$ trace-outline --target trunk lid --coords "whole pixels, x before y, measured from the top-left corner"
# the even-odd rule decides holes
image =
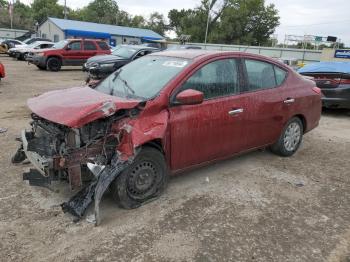
[[[68,89],[60,90],[48,92],[36,97],[29,99],[27,103],[32,112],[41,117],[50,121],[70,127],[74,128],[78,128],[86,124],[98,119],[107,117],[122,109],[131,109],[139,104],[140,100],[128,100],[113,96],[108,95],[94,90],[89,87],[76,87]]]
[[[332,88],[336,88],[342,85],[346,84],[350,84],[350,74],[342,73],[303,73],[304,76],[309,76],[315,78],[313,79],[316,83],[317,87],[322,88],[320,89]]]

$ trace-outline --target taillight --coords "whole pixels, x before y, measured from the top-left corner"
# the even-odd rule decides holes
[[[350,79],[340,79],[340,84],[350,84]]]
[[[321,89],[317,87],[313,87],[312,90],[316,93],[320,95],[322,94]]]

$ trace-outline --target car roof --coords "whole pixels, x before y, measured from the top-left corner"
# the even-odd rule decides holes
[[[345,73],[349,74],[350,72],[350,62],[319,62],[317,63],[308,64],[297,71],[300,73]]]
[[[56,44],[50,41],[37,41],[33,43],[38,44]]]
[[[82,40],[89,41],[93,41],[102,42],[106,42],[106,41],[99,39],[82,38],[81,38],[68,38],[63,40],[72,41],[84,41]]]
[[[191,49],[184,49],[182,50],[166,50],[164,51],[151,54],[149,55],[164,56],[173,57],[187,59],[198,59],[203,57],[207,57],[219,55],[224,54],[230,55],[231,54],[242,54],[242,52],[234,51],[217,51],[211,50]]]
[[[123,47],[127,47],[139,50],[143,49],[152,50],[159,50],[159,48],[157,48],[141,45],[120,45]]]

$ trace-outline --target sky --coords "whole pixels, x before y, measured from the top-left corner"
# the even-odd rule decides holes
[[[273,3],[279,11],[281,25],[276,29],[276,33],[280,42],[283,42],[286,34],[293,35],[316,35],[325,37],[329,35],[339,37],[348,47],[350,44],[350,17],[348,17],[350,8],[350,0],[265,0],[267,4]],[[148,15],[152,12],[157,11],[167,16],[168,11],[172,9],[192,8],[199,5],[200,0],[147,0],[117,0],[119,7],[133,15]],[[66,0],[68,6],[75,8],[79,8],[88,4],[91,1],[85,0]],[[29,3],[33,0],[20,0],[25,3]],[[62,5],[65,0],[59,0]]]

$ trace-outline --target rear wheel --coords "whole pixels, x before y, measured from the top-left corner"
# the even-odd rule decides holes
[[[51,71],[59,71],[61,68],[61,63],[60,59],[59,59],[55,57],[52,57],[47,60],[47,68]]]
[[[288,121],[288,122],[284,128],[278,140],[275,144],[271,146],[271,151],[278,155],[287,157],[288,156],[292,156],[298,149],[302,141],[303,131],[303,125],[300,119],[296,117],[295,117]]]
[[[167,170],[165,160],[163,154],[157,149],[150,147],[143,147],[132,164],[116,178],[111,187],[113,197],[121,207],[128,209],[136,208],[144,203],[156,198],[162,193],[166,186],[168,178]]]

